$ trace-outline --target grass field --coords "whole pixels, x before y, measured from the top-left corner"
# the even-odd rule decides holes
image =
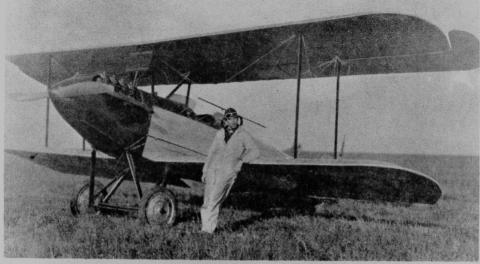
[[[408,207],[389,204],[376,204],[342,199],[336,203],[317,204],[314,212],[300,208],[268,208],[271,200],[279,198],[270,193],[254,198],[239,194],[230,196],[221,212],[218,232],[210,236],[199,233],[200,221],[198,213],[200,201],[179,189],[181,214],[176,225],[170,228],[140,225],[134,217],[91,215],[72,217],[68,208],[69,201],[78,186],[89,177],[59,173],[5,152],[4,199],[5,203],[4,220],[5,246],[4,253],[6,257],[51,258],[117,258],[166,259],[303,260],[411,260],[478,261],[479,193],[479,157],[399,155],[357,155],[357,157],[386,160],[427,173],[441,184],[444,194],[436,205],[413,205]],[[134,200],[131,184],[121,190],[120,199]],[[243,209],[253,202],[256,209]],[[144,189],[153,186],[145,184]]]

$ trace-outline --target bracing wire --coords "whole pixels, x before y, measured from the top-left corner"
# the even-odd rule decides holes
[[[238,72],[233,75],[227,79],[226,80],[225,82],[228,82],[242,73],[252,66],[254,65],[270,54],[284,45],[288,43],[293,40],[296,36],[295,34],[283,41],[278,45],[263,55],[256,59],[251,63]]]
[[[292,74],[293,73],[289,72],[280,66],[280,57],[277,57],[276,63],[273,65],[276,65],[277,68],[288,76]],[[293,41],[291,41],[286,45],[285,45],[281,51],[278,53],[283,54],[283,52],[289,48],[293,43]]]
[[[316,77],[311,70],[311,66],[308,54],[309,49],[308,48],[303,34],[302,36],[301,34],[303,46],[305,51],[305,55],[307,63],[308,68],[307,73],[309,73],[312,78],[314,78]]]
[[[149,137],[155,140],[161,141],[174,146],[190,151],[198,154],[203,156],[207,156],[206,154],[192,149],[181,145],[168,140],[162,138],[156,137],[150,135],[146,135]]]
[[[188,75],[182,73],[174,67],[169,64],[165,61],[161,59],[159,59],[161,63],[162,62],[164,64],[173,71],[179,75],[182,79],[187,80],[193,84],[194,83],[195,83],[192,79],[188,77]]]

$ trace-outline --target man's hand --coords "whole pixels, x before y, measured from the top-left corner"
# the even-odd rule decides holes
[[[202,183],[206,183],[206,173],[204,173],[203,172],[202,177],[201,179]]]

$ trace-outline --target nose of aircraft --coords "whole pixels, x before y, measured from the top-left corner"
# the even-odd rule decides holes
[[[93,146],[98,150],[113,156],[120,155],[125,148],[145,137],[148,131],[149,123],[149,113],[146,108],[141,105],[119,95],[114,90],[113,86],[97,82],[88,81],[61,86],[56,86],[49,89],[50,97],[54,106],[67,123],[68,123]]]

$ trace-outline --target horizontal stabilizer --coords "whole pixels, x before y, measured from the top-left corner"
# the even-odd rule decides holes
[[[48,92],[44,91],[46,92],[27,93],[13,93],[9,94],[9,97],[16,101],[34,101],[47,98],[49,97]]]
[[[95,82],[83,82],[81,83],[73,84],[65,87],[61,87],[54,89],[50,90],[52,94],[58,97],[71,97],[89,95],[107,93],[114,93],[113,86],[101,83]],[[49,98],[49,95],[47,91],[42,92],[28,93],[13,93],[9,94],[9,97],[16,101],[33,101],[42,99]]]
[[[58,97],[72,97],[88,95],[100,94],[105,93],[109,93],[113,94],[114,90],[113,86],[97,82],[81,82],[83,83],[78,83],[56,89],[51,89],[51,93]]]

